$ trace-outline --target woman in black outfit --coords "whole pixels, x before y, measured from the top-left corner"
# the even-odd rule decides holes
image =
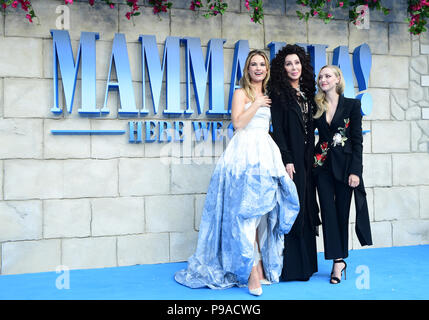
[[[283,255],[284,260],[281,280],[286,281],[296,280],[307,281],[317,270],[317,257],[316,240],[317,226],[321,224],[318,214],[318,207],[316,201],[315,189],[312,178],[312,170],[315,138],[314,134],[313,117],[315,89],[315,78],[309,55],[299,45],[287,45],[279,51],[271,63],[271,77],[269,85],[269,91],[272,102],[271,110],[274,140],[279,147],[286,170],[296,185],[300,202],[300,211],[290,233],[284,237],[285,245]]]
[[[347,98],[343,96],[345,85],[341,71],[337,66],[324,66],[320,71],[317,82],[319,90],[315,98],[317,109],[314,119],[315,126],[320,134],[314,158],[314,170],[321,211],[324,243],[324,249],[325,259],[334,259],[330,282],[334,284],[340,284],[343,270],[345,275],[347,265],[344,260],[348,255],[348,236],[349,214],[352,195],[354,191],[356,206],[356,231],[361,245],[368,245],[372,244],[366,196],[362,178],[362,152],[363,146],[361,105],[360,100]]]

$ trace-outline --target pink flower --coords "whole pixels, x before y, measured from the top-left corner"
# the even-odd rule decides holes
[[[339,6],[342,7],[343,7],[344,3],[345,2],[339,2]]]
[[[329,13],[327,16],[329,18],[333,17],[331,16],[333,15]]]
[[[318,15],[318,13],[315,9],[313,12],[313,15]]]
[[[27,14],[26,17],[31,24],[33,22],[32,19],[31,15],[29,14]]]
[[[89,3],[92,7],[94,5],[94,1],[96,0],[89,0]]]
[[[126,15],[126,17],[129,21],[131,17],[131,12],[127,12]]]
[[[65,4],[73,4],[73,0],[65,0]]]
[[[115,5],[111,3],[110,5],[109,5],[111,9],[114,9]]]
[[[12,1],[14,2],[10,5],[14,8],[17,8],[18,4],[18,1]]]

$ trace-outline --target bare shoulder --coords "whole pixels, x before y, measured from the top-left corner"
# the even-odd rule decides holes
[[[239,88],[234,91],[233,98],[242,99],[246,99],[246,94],[244,89],[243,88]]]

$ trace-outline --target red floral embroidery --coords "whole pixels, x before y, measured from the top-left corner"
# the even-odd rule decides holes
[[[314,157],[314,162],[313,167],[322,166],[324,162],[326,159],[327,153],[329,149],[328,146],[328,142],[324,142],[320,144],[321,153],[316,153]]]

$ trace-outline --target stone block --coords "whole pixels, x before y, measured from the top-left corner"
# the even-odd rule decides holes
[[[324,44],[328,45],[326,50],[332,52],[336,47],[341,46],[348,46],[348,40],[349,26],[347,21],[333,20],[326,25],[322,20],[318,19],[309,19],[308,24],[308,43],[313,44]]]
[[[34,273],[52,271],[56,270],[57,266],[61,265],[61,240],[54,239],[50,240],[28,241],[8,242],[2,243],[2,274],[11,274]]]
[[[57,7],[65,3],[57,0],[53,1],[41,0],[43,1],[35,1],[31,3],[37,16],[37,21],[35,18],[32,23],[28,22],[25,16],[28,13],[21,9],[19,4],[17,10],[9,7],[5,16],[5,36],[10,37],[14,36],[21,37],[44,38],[50,37],[50,29],[57,29],[61,27],[60,25],[56,26],[56,21],[61,14],[56,12]]]
[[[4,173],[3,166],[4,168],[3,164],[3,161],[0,160],[0,200],[3,200],[4,199],[3,188],[3,171]]]
[[[399,246],[418,245],[429,244],[429,220],[405,220],[403,221],[396,221],[392,222],[393,228],[393,246]]]
[[[424,87],[428,87],[429,85],[429,76],[427,75],[423,75],[422,74],[421,79],[420,85]]]
[[[265,46],[274,41],[279,42],[285,42],[288,44],[302,43],[306,43],[307,35],[307,31],[306,24],[304,20],[300,20],[296,17],[290,17],[286,18],[283,16],[274,16],[268,15],[264,17],[265,35]]]
[[[357,47],[366,42],[370,47],[372,54],[388,54],[389,46],[388,29],[388,25],[384,23],[374,22],[370,21],[370,29],[359,29],[351,23],[349,26],[350,33],[349,40],[349,51],[352,52]]]
[[[112,237],[98,237],[96,238],[66,239],[62,240],[62,265],[66,266],[71,269],[78,269],[99,268],[112,267],[117,266],[116,257],[116,238]]]
[[[286,7],[285,2],[287,1],[281,0],[269,0],[271,1],[267,1],[263,2],[264,23],[265,22],[268,15],[277,15],[284,16]],[[244,13],[248,13],[253,11],[248,11],[246,7],[245,6],[245,1],[241,1],[241,12]],[[230,1],[233,2],[240,2],[238,1]],[[230,12],[229,7],[228,8],[228,12]],[[248,19],[250,20],[250,16]]]
[[[422,119],[422,112],[420,107],[418,106],[413,106],[415,107],[410,107],[405,113],[405,119],[408,120],[418,120]]]
[[[4,82],[4,117],[25,118],[52,118],[56,116],[49,110],[54,106],[53,89],[53,84],[52,80],[44,79],[39,79],[11,78]],[[60,101],[62,98],[62,90],[59,90]]]
[[[373,101],[373,105],[372,112],[364,117],[365,120],[390,120],[390,94],[389,89],[369,88],[368,91],[372,97]]]
[[[169,262],[169,237],[168,233],[149,233],[145,234],[139,235],[119,236],[117,241],[118,253],[118,265],[121,266],[141,264],[152,264]]]
[[[44,123],[44,157],[50,159],[84,158],[89,158],[91,151],[91,135],[54,135],[51,130],[90,130],[91,128],[89,119],[64,119],[52,120],[46,119]]]
[[[370,14],[371,24],[373,21],[390,22],[395,22],[402,23],[406,20],[407,16],[407,1],[403,0],[400,1],[396,0],[383,0],[383,6],[390,9],[390,13],[386,16],[382,11],[372,10],[371,9]]]
[[[411,58],[410,61],[411,68],[415,71],[420,74],[427,74],[428,70],[428,63],[427,56],[423,55],[419,55],[419,56]]]
[[[3,38],[0,38],[0,48],[7,48],[7,50],[0,50],[0,77],[14,77],[35,78],[42,77],[43,72],[42,65],[43,58],[42,57],[43,47],[41,39],[26,38],[20,37],[7,37]],[[23,20],[21,23],[25,23]]]
[[[4,200],[11,200],[38,199],[63,198],[64,191],[63,163],[61,161],[37,160],[4,160]]]
[[[370,248],[392,247],[392,226],[391,222],[385,221],[383,222],[371,222],[371,234],[373,242],[373,245],[368,247],[366,246],[362,247],[355,233],[353,235],[353,249]],[[353,229],[354,231],[354,224]]]
[[[2,15],[4,14],[0,15],[0,36],[4,36],[4,15]]]
[[[192,231],[193,232],[176,233],[174,232],[170,233],[170,262],[187,261],[190,256],[195,252],[197,244],[198,238],[198,232]]]
[[[147,195],[168,194],[170,190],[170,167],[167,160],[163,158],[151,158],[141,159],[121,158],[119,161],[119,192],[121,196],[136,196]]]
[[[99,120],[91,120],[91,128],[94,130],[124,130],[127,132],[123,135],[91,136],[91,157],[100,159],[101,158],[107,159],[107,158],[130,157],[144,157],[145,143],[129,143],[129,133],[128,124],[129,120],[111,120],[101,119]]]
[[[427,120],[429,120],[429,108],[422,108],[422,119]]]
[[[184,35],[190,37],[195,37],[200,38],[202,45],[206,45],[210,39],[215,38],[220,38],[224,37],[221,33],[222,21],[223,19],[219,16],[208,19],[199,14],[193,15],[189,10],[175,9],[171,9],[171,36],[183,37]],[[228,41],[225,45],[227,45]]]
[[[408,90],[397,89],[393,89],[392,88],[390,97],[391,107],[391,111],[392,115],[395,120],[404,120],[405,118],[405,110],[407,110],[409,106],[408,95]],[[386,118],[386,120],[388,119],[390,118]]]
[[[93,236],[120,235],[138,233],[143,233],[145,228],[144,203],[143,198],[132,197],[134,198],[114,198],[92,199],[92,213],[91,228]]]
[[[392,162],[390,154],[363,154],[363,176],[365,187],[386,187],[392,185]]]
[[[410,152],[410,124],[406,122],[394,121],[372,121],[372,151],[375,153],[387,153]]]
[[[2,201],[0,204],[0,242],[20,240],[27,240],[42,239],[42,205],[41,201]]]
[[[400,56],[376,55],[372,55],[372,66],[370,76],[370,87],[389,88],[395,88],[408,89],[409,83],[409,58]],[[396,76],[400,73],[400,77]]]
[[[428,219],[429,217],[429,187],[427,186],[420,186],[419,190],[420,206],[420,218],[424,219]]]
[[[420,54],[424,55],[429,54],[429,45],[425,44],[421,44],[423,45],[420,45]]]
[[[118,162],[115,158],[114,160],[68,160],[64,161],[64,197],[69,198],[92,197],[109,197],[118,195]]]
[[[263,25],[256,23],[251,22],[249,16],[246,14],[241,14],[230,12],[226,12],[222,18],[222,33],[220,37],[227,40],[223,47],[230,48],[234,48],[235,44],[238,40],[249,40],[249,49],[264,49],[265,45],[264,40],[264,29]]]
[[[43,120],[37,119],[0,119],[0,133],[2,137],[0,140],[0,158],[4,159],[9,158],[42,158],[43,130]]]
[[[119,28],[118,17],[118,10],[116,5],[114,9],[109,8],[104,2],[96,2],[94,6],[90,6],[87,2],[80,3],[78,2],[70,6],[70,38],[80,40],[81,31],[91,32],[95,32],[99,33],[99,40],[113,40],[115,34]]]
[[[429,172],[429,158],[428,154],[424,153],[410,153],[408,154],[396,154],[392,155],[393,173],[393,185],[397,186],[412,185],[429,185],[429,175],[423,173]]]
[[[303,7],[300,5],[295,2],[297,1],[286,1],[286,15],[287,17],[292,16],[297,16],[296,10],[302,10]]]
[[[71,200],[64,199],[60,200],[44,200],[43,230],[44,238],[59,238],[82,237],[86,237],[90,236],[91,207],[89,199],[75,199]]]
[[[418,209],[419,205],[419,191],[417,187],[393,187],[389,188],[374,188],[374,197],[375,221],[405,220],[410,219],[419,219],[419,213]]]
[[[3,118],[4,114],[4,93],[3,89],[4,87],[3,82],[3,78],[0,78],[0,118]]]
[[[125,15],[129,10],[129,6],[125,5],[119,5],[119,32],[126,34],[127,41],[136,42],[138,41],[140,35],[156,35],[156,39],[158,43],[164,43],[165,39],[170,35],[170,19],[168,13],[161,13],[158,15],[153,14],[152,8],[148,7],[140,7],[141,15],[134,17],[130,20],[127,19]],[[173,8],[178,8],[175,1]],[[193,13],[189,12],[187,13],[190,15]],[[189,7],[189,0],[188,5],[187,10]]]
[[[194,201],[192,195],[180,195],[176,196],[153,196],[145,198],[146,232],[185,232],[194,230]]]
[[[186,193],[203,193],[207,192],[210,181],[215,165],[215,158],[193,158],[191,164],[171,164],[171,192],[177,194]]]
[[[409,100],[416,102],[423,100],[425,97],[425,93],[426,89],[418,84],[418,83],[414,81],[410,81],[408,93],[408,96]]]
[[[410,33],[408,30],[408,25],[403,23],[390,23],[389,26],[389,55],[404,55],[411,56],[411,38]]]

